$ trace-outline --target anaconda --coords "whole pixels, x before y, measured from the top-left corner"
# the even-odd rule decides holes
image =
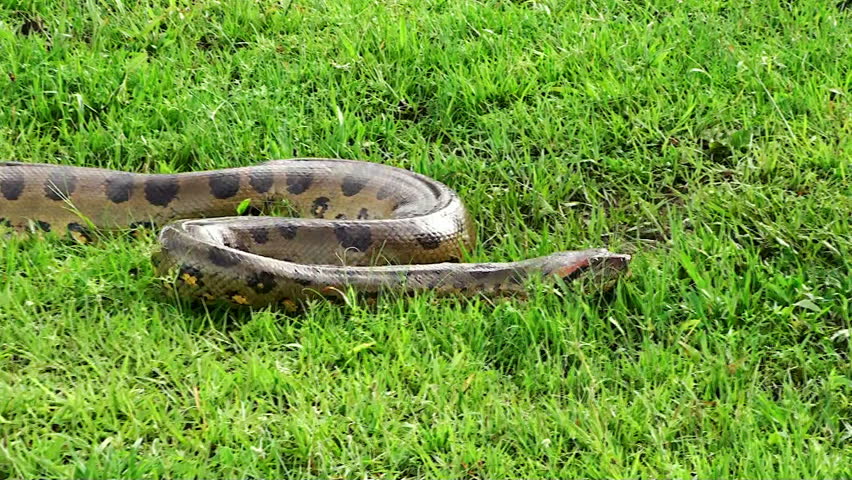
[[[338,296],[349,290],[370,297],[386,291],[407,293],[428,290],[441,294],[466,294],[523,292],[530,277],[570,281],[591,272],[611,281],[626,271],[631,257],[601,248],[562,252],[515,262],[493,263],[461,263],[465,253],[473,248],[476,238],[472,219],[458,195],[444,184],[423,175],[399,168],[356,160],[302,158],[266,162],[254,166],[172,174],[143,174],[96,168],[11,162],[0,163],[0,223],[19,232],[43,230],[89,242],[94,230],[118,230],[146,226],[159,228],[160,252],[155,256],[158,272],[173,272],[178,293],[191,298],[253,306],[280,305],[290,309],[311,296]],[[285,201],[299,213],[294,218],[235,215],[241,207],[259,211]]]

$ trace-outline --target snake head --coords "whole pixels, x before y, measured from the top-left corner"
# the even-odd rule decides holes
[[[557,277],[568,283],[574,282],[582,278],[590,281],[595,285],[601,285],[605,289],[611,287],[614,281],[627,271],[631,259],[631,255],[614,253],[604,249],[589,249],[580,251],[562,252],[547,256],[549,267],[544,270]]]

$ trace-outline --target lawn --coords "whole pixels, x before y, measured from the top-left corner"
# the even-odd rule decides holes
[[[39,238],[0,238],[0,477],[404,478],[631,477],[848,478],[852,473],[852,364],[850,360],[852,213],[852,9],[847,2],[686,0],[635,1],[365,1],[1,1],[0,6],[0,159],[105,167],[143,172],[183,172],[300,156],[355,158],[403,167],[437,178],[459,192],[475,218],[481,243],[470,255],[473,261],[508,261],[565,250],[600,246],[634,255],[630,275],[607,294],[537,285],[526,299],[388,298],[375,305],[312,303],[304,313],[195,307],[177,299],[151,269],[156,237],[106,236],[92,246]]]

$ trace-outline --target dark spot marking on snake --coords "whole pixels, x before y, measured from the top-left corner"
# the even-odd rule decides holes
[[[264,294],[268,293],[274,289],[277,283],[273,274],[265,271],[254,273],[248,280],[248,285],[256,292],[260,294]]]
[[[118,173],[106,179],[106,197],[112,202],[117,204],[125,202],[129,200],[132,194],[133,188],[133,179],[132,175],[124,173]]]
[[[74,191],[76,187],[76,176],[66,169],[60,169],[50,174],[44,184],[44,193],[47,198],[54,201],[66,200]]]
[[[288,188],[288,192],[292,194],[298,195],[305,192],[309,188],[313,181],[313,175],[309,173],[298,174],[288,175],[286,181]]]
[[[19,172],[15,170],[11,170],[10,172],[6,173],[0,181],[0,191],[5,199],[10,201],[17,200],[23,192],[25,184],[24,176]]]
[[[267,193],[271,188],[275,179],[269,172],[261,172],[253,171],[249,173],[249,182],[253,189],[259,193]]]
[[[212,195],[218,199],[225,199],[230,198],[237,194],[240,188],[240,175],[233,173],[219,172],[209,178],[209,184]]]
[[[386,184],[379,188],[376,194],[376,200],[383,200],[389,197],[393,193],[393,188],[390,184]]]
[[[288,224],[277,227],[278,232],[280,233],[282,237],[288,240],[291,240],[296,237],[298,229],[297,225]]]
[[[455,256],[449,256],[446,261],[446,263],[460,263],[461,259],[459,257]]]
[[[39,220],[35,222],[35,226],[39,229],[45,232],[50,232],[51,230],[51,225],[47,222]]]
[[[90,243],[93,239],[92,235],[88,228],[76,222],[72,222],[67,225],[67,229],[70,234],[76,239],[78,238],[73,236],[75,232],[79,237],[78,241],[81,241],[81,243]]]
[[[335,227],[335,234],[341,246],[346,249],[353,248],[361,252],[366,252],[372,242],[371,233],[370,228],[365,225],[348,225],[346,226],[340,225]]]
[[[186,284],[192,286],[202,286],[205,284],[200,280],[203,276],[201,270],[195,267],[185,264],[180,267],[178,274],[178,278]]]
[[[337,220],[346,220],[347,218],[348,217],[344,214],[342,213],[335,216],[336,221]]]
[[[268,242],[268,230],[264,228],[255,228],[250,230],[250,233],[255,243],[260,244],[264,244]]]
[[[165,207],[176,197],[179,190],[179,186],[178,179],[173,176],[152,176],[145,181],[144,188],[146,200],[152,205]]]
[[[437,235],[433,233],[420,233],[415,235],[416,241],[420,244],[423,249],[428,250],[432,250],[436,249],[440,246],[441,242],[441,238]]]
[[[349,197],[357,194],[364,188],[365,184],[364,179],[356,176],[345,176],[342,182],[341,188],[344,196]]]
[[[361,208],[358,213],[357,218],[363,220],[369,219],[369,213],[367,208]]]
[[[209,260],[215,265],[221,267],[231,267],[237,265],[240,261],[238,256],[233,253],[221,248],[215,248],[215,247],[209,250],[208,256]]]
[[[312,209],[311,211],[315,218],[324,218],[324,214],[329,208],[329,198],[325,197],[317,197],[313,202]]]

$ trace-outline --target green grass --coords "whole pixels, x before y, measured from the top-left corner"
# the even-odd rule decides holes
[[[175,299],[154,276],[149,259],[156,242],[107,238],[92,247],[34,239],[0,240],[0,477],[397,478],[410,477],[507,477],[848,478],[852,473],[852,369],[850,362],[852,86],[852,12],[836,2],[630,1],[431,1],[134,2],[2,0],[0,10],[0,159],[96,166],[151,172],[192,171],[297,156],[348,157],[400,166],[433,176],[460,192],[476,219],[481,240],[475,260],[512,260],[559,250],[601,246],[635,255],[631,275],[607,295],[584,295],[539,287],[526,302],[421,298],[382,301],[374,308],[316,303],[304,314],[193,308]]]

